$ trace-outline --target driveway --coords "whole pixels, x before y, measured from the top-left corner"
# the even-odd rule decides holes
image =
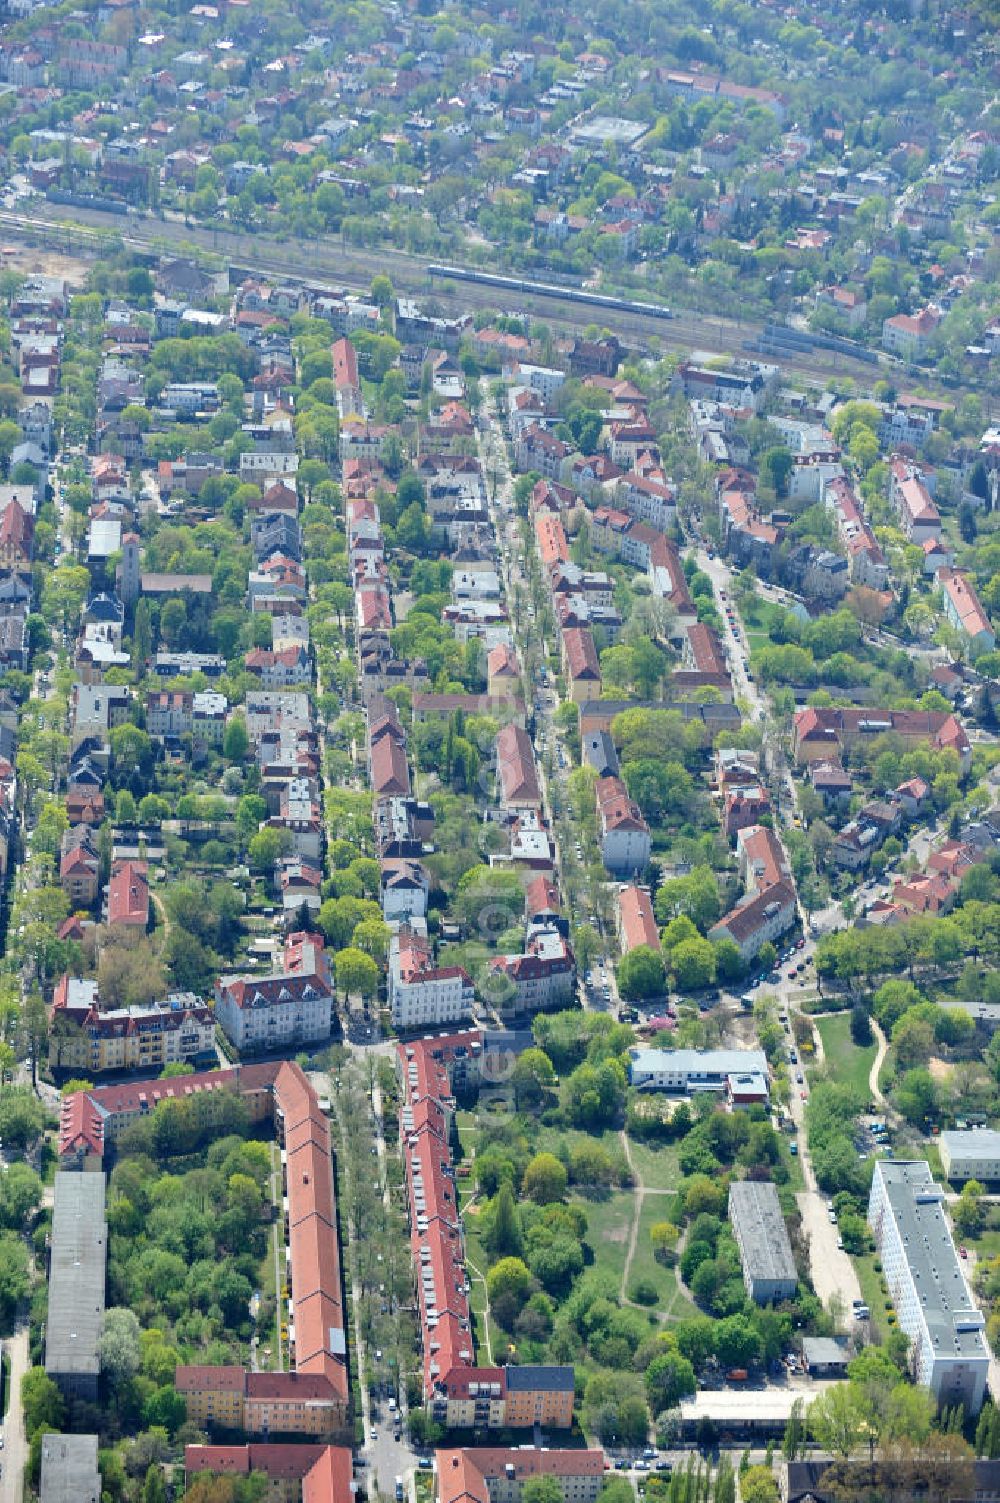
[[[24,1434],[21,1401],[21,1381],[28,1368],[29,1347],[27,1323],[19,1325],[14,1336],[7,1341],[6,1348],[10,1358],[10,1394],[6,1420],[3,1427],[4,1449],[0,1456],[2,1463],[2,1478],[0,1482],[0,1503],[22,1503],[24,1469],[28,1458],[27,1445]]]

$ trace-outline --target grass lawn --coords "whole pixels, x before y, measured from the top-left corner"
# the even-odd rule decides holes
[[[888,1318],[888,1312],[885,1308],[886,1295],[882,1291],[881,1276],[874,1268],[876,1257],[873,1253],[853,1259],[860,1283],[862,1296],[870,1308],[872,1321],[884,1340],[891,1328]]]
[[[658,1290],[658,1302],[652,1309],[664,1320],[675,1321],[696,1313],[693,1304],[679,1291],[675,1268],[664,1266],[655,1259],[649,1231],[658,1220],[663,1219],[663,1197],[648,1195],[644,1200],[634,1258],[632,1262],[626,1295],[630,1296],[632,1288],[640,1281],[651,1283]]]
[[[610,1275],[619,1288],[623,1274],[634,1212],[634,1196],[630,1190],[612,1192],[605,1200],[593,1200],[571,1196],[571,1201],[581,1205],[587,1217],[588,1229],[585,1240],[595,1256],[592,1268]]]
[[[870,1072],[877,1053],[876,1043],[861,1048],[852,1041],[850,1033],[850,1013],[815,1017],[814,1024],[822,1039],[826,1067],[831,1077],[838,1082],[854,1087],[867,1098]]]
[[[630,1152],[636,1175],[645,1187],[674,1192],[682,1176],[679,1169],[677,1148],[674,1144],[656,1145],[638,1142],[633,1139],[630,1143]]]

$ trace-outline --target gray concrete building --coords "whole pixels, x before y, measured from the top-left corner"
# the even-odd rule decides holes
[[[99,1173],[62,1172],[56,1174],[49,1273],[49,1291],[45,1349],[45,1370],[67,1397],[97,1399],[99,1364],[97,1347],[104,1315],[107,1242],[105,1177]]]
[[[876,1159],[868,1215],[900,1327],[911,1340],[911,1359],[918,1382],[928,1387],[940,1405],[963,1404],[968,1415],[978,1415],[986,1392],[990,1358],[984,1334],[985,1320],[969,1290],[943,1207],[944,1190],[933,1181],[927,1162]]]
[[[799,1280],[784,1218],[781,1211],[776,1188],[771,1182],[738,1181],[731,1184],[729,1196],[729,1215],[740,1254],[746,1291],[755,1302],[761,1304],[794,1296]]]
[[[988,1184],[1000,1181],[1000,1132],[982,1126],[966,1130],[947,1130],[940,1133],[939,1148],[942,1166],[947,1179],[957,1181],[978,1180]]]
[[[42,1444],[39,1493],[40,1503],[101,1503],[101,1481],[98,1465],[98,1438],[96,1434],[63,1435],[50,1433],[43,1436]]]

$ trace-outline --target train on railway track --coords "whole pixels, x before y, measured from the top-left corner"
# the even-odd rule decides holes
[[[669,320],[675,316],[668,307],[586,290],[577,286],[538,282],[533,280],[506,276],[492,272],[438,264],[429,264],[426,270],[432,279],[464,281],[496,288],[513,293],[542,296],[605,309],[615,312]]]

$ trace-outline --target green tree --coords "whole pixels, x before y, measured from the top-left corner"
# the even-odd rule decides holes
[[[521,1258],[512,1256],[501,1259],[487,1274],[487,1294],[492,1311],[501,1325],[506,1329],[510,1329],[532,1290],[532,1276],[530,1270]]]
[[[617,970],[617,981],[620,995],[627,1000],[639,1000],[663,995],[665,988],[665,973],[662,955],[647,945],[639,945],[622,957]]]
[[[98,1344],[98,1356],[101,1369],[114,1389],[120,1388],[138,1372],[141,1360],[140,1329],[138,1319],[132,1310],[121,1307],[112,1307],[105,1312]]]
[[[504,1179],[492,1201],[489,1215],[483,1228],[484,1245],[492,1258],[520,1257],[523,1251],[523,1240],[519,1214],[510,1180]]]
[[[840,1383],[828,1389],[810,1405],[807,1418],[810,1432],[819,1446],[836,1457],[847,1459],[858,1450],[867,1431],[867,1417],[859,1394],[853,1383]]]
[[[676,1406],[681,1399],[695,1392],[697,1385],[692,1364],[678,1352],[667,1352],[651,1361],[646,1370],[645,1381],[648,1400],[654,1413]]]
[[[521,1496],[524,1503],[564,1503],[564,1495],[563,1490],[556,1477],[552,1475],[541,1474],[527,1477],[521,1489]]]
[[[749,1467],[740,1477],[740,1490],[742,1503],[779,1503],[779,1492],[777,1482],[769,1467],[761,1465]]]
[[[65,1404],[58,1386],[48,1375],[43,1366],[34,1366],[23,1375],[21,1382],[21,1395],[25,1432],[30,1439],[42,1430],[60,1432],[65,1418]]]
[[[536,1155],[527,1166],[522,1183],[522,1192],[529,1199],[540,1205],[545,1205],[562,1199],[566,1192],[568,1181],[567,1169],[552,1153],[543,1152]]]
[[[373,997],[377,992],[379,975],[378,966],[372,958],[356,947],[349,947],[339,951],[335,956],[334,965],[338,990],[345,995],[356,993],[366,997]]]
[[[223,742],[223,753],[227,761],[236,764],[243,764],[246,760],[249,749],[249,739],[245,717],[237,714],[231,717],[226,727]]]

